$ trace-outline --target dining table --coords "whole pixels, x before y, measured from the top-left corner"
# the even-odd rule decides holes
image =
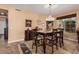
[[[62,43],[64,46],[63,37],[63,30],[58,30],[57,28],[57,31],[45,31],[47,30],[43,31],[41,30],[37,31],[38,34],[43,35],[43,52],[46,53],[46,49],[47,41],[47,37],[46,39],[47,36],[53,34],[51,35],[55,35],[55,32],[58,37],[60,35],[56,33],[60,33],[62,37],[61,38]]]
[[[43,35],[43,52],[46,53],[46,46],[47,44],[46,45],[47,40],[47,38],[46,40],[47,35],[52,34],[52,31],[37,31],[38,34]]]

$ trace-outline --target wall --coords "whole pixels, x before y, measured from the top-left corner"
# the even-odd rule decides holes
[[[76,25],[76,29],[79,28],[79,11],[77,11],[77,18]]]
[[[36,28],[34,27],[38,26],[38,21],[40,20],[44,21],[45,17],[40,15],[36,14],[35,13],[26,11],[25,13],[26,15],[26,19],[31,20],[32,20],[32,28]],[[25,29],[27,29],[26,27]]]
[[[17,10],[13,7],[8,6],[10,5],[0,5],[1,10],[2,9],[4,9],[8,10],[8,24],[9,22],[8,27],[9,25],[8,32],[8,43],[16,42],[20,41],[24,41],[24,35],[25,37],[24,32],[25,28],[26,30],[25,23],[25,19],[31,19],[33,21],[32,26],[33,29],[37,24],[37,20],[42,19],[40,18],[44,18],[39,15],[31,12],[26,11],[28,12],[22,11],[15,11]]]
[[[25,15],[21,12],[16,12],[15,8],[5,5],[0,5],[1,10],[2,9],[4,9],[8,10],[8,43],[19,41],[24,40],[24,22],[23,24],[25,17]]]

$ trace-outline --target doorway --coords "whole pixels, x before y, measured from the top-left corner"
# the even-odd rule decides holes
[[[4,44],[8,42],[8,11],[3,9],[0,9],[0,44]]]

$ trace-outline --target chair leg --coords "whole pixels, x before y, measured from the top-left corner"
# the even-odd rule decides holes
[[[42,44],[42,39],[41,42]]]
[[[64,46],[64,42],[62,40],[62,46]]]
[[[58,51],[58,44],[56,42],[56,48]]]
[[[64,46],[64,42],[62,37],[62,46]]]
[[[33,48],[34,42],[32,45],[32,50]]]
[[[58,51],[58,38],[56,41],[56,48]]]
[[[60,43],[60,49],[62,46],[61,41]]]
[[[62,46],[62,42],[60,38],[59,41],[60,49]]]
[[[54,49],[52,45],[52,53],[54,53]]]
[[[36,51],[35,51],[37,54],[37,43],[36,46]]]
[[[54,53],[54,46],[53,48],[54,44],[54,41],[52,39],[52,53]]]

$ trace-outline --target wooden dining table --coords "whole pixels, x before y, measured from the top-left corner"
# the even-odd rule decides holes
[[[43,52],[46,53],[46,43],[47,39],[46,41],[47,34],[48,35],[52,33],[52,31],[37,31],[38,34],[43,35]]]

